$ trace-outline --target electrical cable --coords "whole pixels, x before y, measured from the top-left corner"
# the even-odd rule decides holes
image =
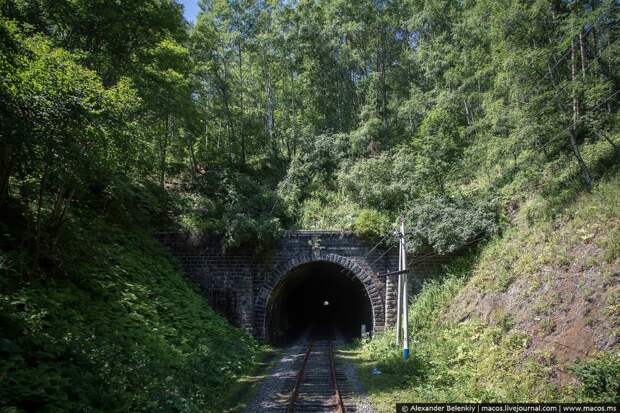
[[[371,267],[382,258],[390,251],[396,246],[394,245],[390,246],[385,252],[374,261],[370,264],[370,268]]]

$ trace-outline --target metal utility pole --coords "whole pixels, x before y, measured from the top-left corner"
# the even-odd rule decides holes
[[[401,304],[402,294],[402,237],[402,231],[398,231],[399,245],[399,257],[397,279],[397,300],[396,323],[395,331],[396,341],[396,345],[399,346],[400,345],[401,329],[401,314],[402,308]],[[401,215],[400,221],[402,230],[403,219]]]
[[[404,218],[401,216],[400,236],[401,242],[400,267],[402,274],[398,277],[403,277],[402,282],[402,305],[403,315],[402,319],[403,331],[403,357],[406,361],[409,357],[408,332],[408,288],[407,284],[408,278],[407,269],[405,235],[405,229]]]
[[[395,331],[396,341],[396,345],[400,347],[401,341],[401,333],[403,338],[402,342],[403,348],[403,357],[406,361],[409,357],[408,332],[408,279],[406,253],[405,228],[405,221],[403,216],[400,217],[400,227],[395,233],[399,239],[399,250],[398,271],[387,272],[378,276],[385,277],[386,291],[386,319],[387,321],[388,285],[391,276],[398,275],[396,325]]]

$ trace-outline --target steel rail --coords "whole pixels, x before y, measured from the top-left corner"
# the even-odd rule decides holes
[[[302,365],[298,373],[294,387],[291,396],[288,407],[288,413],[295,413],[295,406],[299,393],[299,388],[301,383],[308,359],[314,343],[314,341],[310,341],[306,350],[303,361],[302,360]]]
[[[345,413],[345,409],[344,405],[338,385],[337,381],[335,365],[334,348],[333,343],[330,339],[329,343],[330,363],[332,380],[334,388],[335,395],[337,407],[336,408],[336,413]]]

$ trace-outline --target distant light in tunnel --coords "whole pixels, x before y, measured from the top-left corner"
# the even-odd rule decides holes
[[[329,303],[326,299],[323,303],[323,306],[329,306]]]

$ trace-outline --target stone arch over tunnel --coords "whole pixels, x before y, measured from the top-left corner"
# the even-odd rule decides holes
[[[315,332],[324,333],[328,330],[335,330],[348,337],[358,337],[363,323],[369,332],[383,329],[384,322],[383,313],[384,302],[378,286],[370,271],[357,263],[355,259],[333,254],[318,256],[313,254],[294,258],[281,267],[272,272],[257,294],[254,317],[257,335],[272,342],[281,342],[287,339],[293,339],[303,333],[312,325]]]

